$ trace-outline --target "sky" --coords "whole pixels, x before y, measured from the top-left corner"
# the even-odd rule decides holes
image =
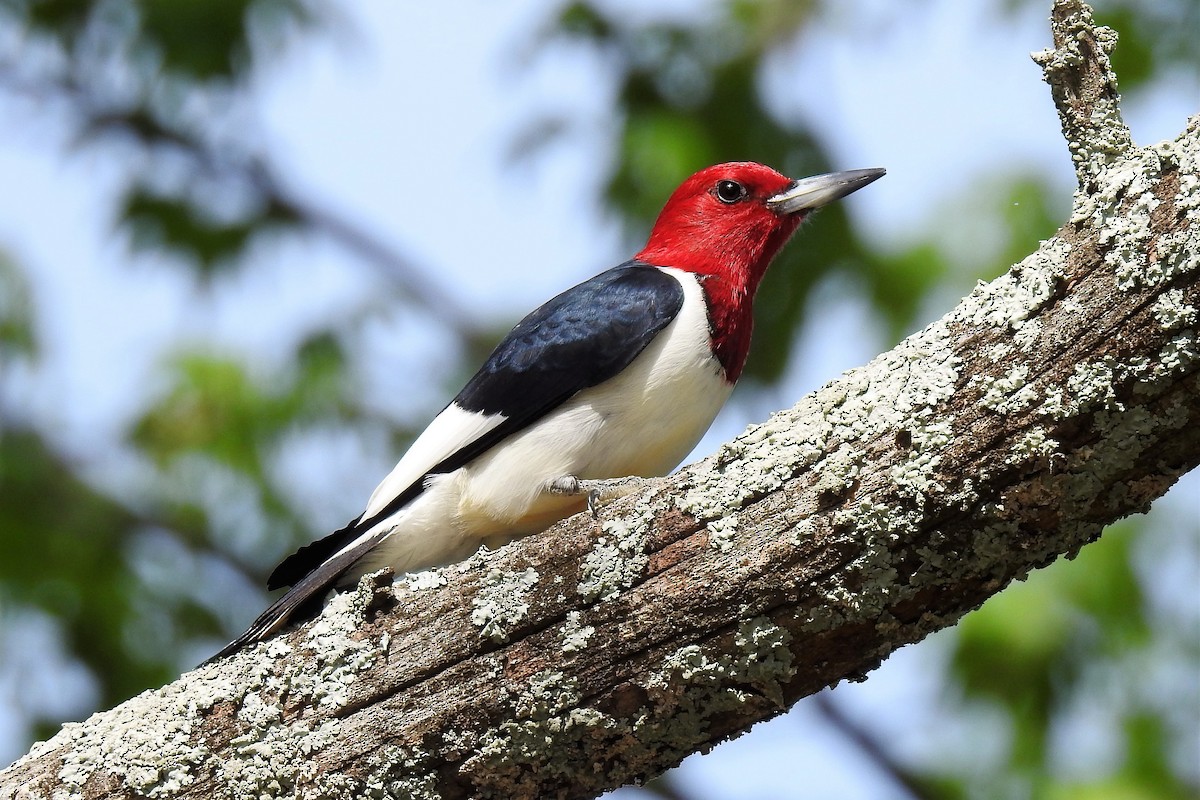
[[[380,3],[356,0],[342,4],[333,32],[299,44],[254,83],[255,106],[271,155],[296,190],[355,219],[414,258],[471,313],[492,322],[511,321],[555,292],[628,257],[613,220],[604,218],[593,200],[610,153],[603,123],[614,87],[599,60],[557,47],[534,59],[521,56],[547,11],[547,0]],[[0,126],[0,182],[22,190],[0,193],[0,244],[31,274],[48,367],[9,386],[5,403],[36,421],[101,483],[131,467],[114,448],[147,386],[162,386],[161,358],[182,341],[212,340],[255,353],[264,363],[311,324],[357,307],[384,279],[329,241],[308,239],[260,249],[256,268],[208,299],[197,298],[188,279],[148,257],[132,258],[106,215],[120,175],[98,152],[67,148],[67,130],[54,110],[0,98],[0,114],[30,122]],[[1028,54],[1048,45],[1048,26],[1039,12],[1000,24],[982,5],[939,0],[921,5],[873,1],[846,5],[770,61],[762,84],[780,114],[814,119],[838,168],[885,166],[889,176],[845,201],[853,223],[881,243],[912,242],[940,229],[946,249],[965,256],[979,243],[955,231],[952,204],[965,187],[1009,168],[1042,172],[1060,189],[1063,218],[1074,179],[1049,94]],[[806,797],[872,798],[901,796],[802,706],[707,756],[688,759],[681,780],[717,798]],[[696,451],[701,456],[776,409],[888,346],[865,305],[847,286],[821,286],[786,379],[771,392],[731,404]],[[935,640],[897,652],[867,683],[837,691],[849,709],[870,719],[878,708],[890,708],[881,730],[933,724],[944,653]],[[437,399],[387,376],[389,359],[417,346],[437,352],[438,342],[410,322],[398,319],[378,325],[366,338],[381,365],[370,386],[379,403],[430,407]],[[1200,79],[1183,81],[1125,105],[1126,118],[1140,144],[1176,136],[1200,93]],[[564,107],[597,118],[596,129],[579,132],[532,163],[513,164],[508,156],[525,120]],[[354,512],[388,464],[348,482],[349,505],[328,511],[333,522]],[[1195,475],[1161,505],[1178,514],[1200,489]],[[297,472],[315,487],[328,480],[317,463]],[[946,296],[928,309],[928,320],[947,312],[957,296]],[[696,4],[672,0],[654,13],[681,13]],[[634,0],[619,0],[628,13],[646,13]],[[0,762],[8,754],[0,715]]]

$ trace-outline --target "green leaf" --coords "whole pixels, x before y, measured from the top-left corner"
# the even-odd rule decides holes
[[[221,271],[232,267],[254,239],[264,233],[294,223],[294,217],[288,210],[273,206],[255,209],[242,218],[234,221],[220,221],[198,209],[192,200],[155,194],[143,189],[134,189],[127,194],[119,210],[119,220],[130,227],[134,247],[139,250],[170,253],[196,266],[202,277],[211,277]]]
[[[37,345],[34,327],[32,298],[27,280],[14,263],[0,252],[0,365],[19,357],[30,359],[37,355]]]
[[[326,331],[315,334],[299,344],[292,373],[255,371],[234,358],[195,352],[179,354],[169,365],[173,388],[133,426],[132,441],[162,465],[189,454],[202,455],[264,483],[266,479],[266,453],[288,432],[305,423],[342,416],[350,412],[343,401],[345,382],[345,357],[334,335]]]

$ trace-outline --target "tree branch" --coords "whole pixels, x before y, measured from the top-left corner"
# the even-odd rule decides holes
[[[1081,189],[1092,191],[1090,181],[1111,164],[1129,156],[1134,147],[1131,134],[1121,117],[1116,76],[1110,65],[1109,56],[1117,42],[1117,33],[1112,29],[1094,24],[1091,9],[1081,0],[1056,0],[1051,15],[1054,48],[1033,54],[1034,61],[1042,68],[1060,117],[1064,136],[1069,146]]]
[[[590,797],[607,788],[645,779],[838,681],[863,677],[894,650],[953,623],[1009,583],[1097,538],[1107,523],[1145,508],[1200,459],[1200,116],[1175,141],[1144,148],[1095,147],[1120,116],[1086,111],[1087,86],[1115,86],[1086,7],[1062,1],[1055,13],[1056,51],[1041,55],[1082,180],[1074,210],[1058,234],[996,281],[979,287],[940,321],[745,433],[659,487],[606,508],[602,523],[580,514],[540,535],[395,584],[379,574],[334,599],[315,622],[65,729],[0,774],[0,797],[414,797]]]

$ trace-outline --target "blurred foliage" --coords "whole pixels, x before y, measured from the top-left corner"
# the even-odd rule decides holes
[[[247,125],[243,98],[237,90],[245,85],[255,68],[278,57],[287,42],[319,23],[320,16],[308,0],[211,0],[202,4],[167,0],[0,0],[0,28],[20,32],[15,46],[0,48],[0,87],[35,98],[63,104],[73,117],[80,145],[119,142],[140,152],[124,161],[125,201],[114,208],[114,223],[133,232],[135,245],[169,250],[203,275],[235,263],[256,236],[282,226],[298,224],[303,213],[292,206],[237,131]]]
[[[170,357],[121,443],[140,467],[121,485],[90,480],[87,466],[63,455],[70,447],[28,424],[4,390],[41,367],[33,298],[20,271],[0,255],[0,553],[0,627],[22,609],[38,609],[56,621],[70,656],[96,679],[98,705],[107,707],[192,665],[260,609],[262,579],[284,548],[316,535],[281,471],[281,452],[316,431],[396,430],[396,422],[349,391],[364,355],[345,345],[383,304],[361,319],[318,327],[266,369],[239,354],[193,346]],[[111,214],[129,242],[213,286],[253,267],[252,246],[273,236],[319,232],[342,238],[366,258],[379,257],[379,246],[284,190],[247,108],[251,77],[276,62],[285,47],[328,26],[330,13],[315,0],[0,0],[0,91],[52,102],[74,126],[75,146],[117,158],[122,184]],[[1180,709],[1163,709],[1139,695],[1108,704],[1094,720],[1118,740],[1120,755],[1080,780],[1062,773],[1063,721],[1111,697],[1103,682],[1115,673],[1136,684],[1141,665],[1176,660],[1195,673],[1200,643],[1183,641],[1148,600],[1147,571],[1134,569],[1139,557],[1136,524],[1114,528],[1071,563],[1058,563],[996,597],[955,629],[946,714],[968,718],[980,704],[1000,712],[1005,749],[996,763],[908,763],[904,768],[931,797],[1147,798],[1196,796],[1195,772],[1181,771],[1177,750],[1196,736],[1180,729]],[[763,95],[762,64],[830,11],[834,0],[728,0],[670,17],[628,13],[601,0],[581,0],[553,8],[535,43],[596,51],[615,78],[611,158],[603,195],[633,242],[646,232],[666,195],[694,169],[721,160],[754,159],[796,175],[871,164],[832,165],[827,144],[804,119],[779,119]],[[1040,178],[1004,171],[954,204],[959,255],[931,216],[930,234],[905,248],[881,252],[866,245],[839,206],[829,208],[769,274],[758,301],[756,340],[747,375],[762,384],[784,372],[814,286],[837,275],[870,300],[893,339],[918,325],[933,292],[958,292],[1021,258],[1057,225]],[[1200,65],[1194,0],[1104,0],[1101,17],[1122,34],[1115,60],[1126,93]],[[477,358],[480,339],[410,274],[404,295],[418,310],[460,337],[460,352]],[[523,130],[519,148],[527,158],[577,124],[596,124],[549,115]],[[42,736],[58,722],[29,707],[20,721]],[[669,776],[655,785],[660,796],[683,797]],[[1023,9],[1045,0],[995,0],[996,8]]]
[[[1181,684],[1170,695],[1181,705],[1165,709],[1162,687],[1144,687],[1143,681],[1171,681],[1170,672],[1179,670],[1179,684],[1194,683],[1200,640],[1196,616],[1184,628],[1168,624],[1148,599],[1150,575],[1137,575],[1139,524],[1128,521],[1111,526],[1099,541],[1083,549],[1073,561],[1059,561],[996,596],[955,627],[950,706],[968,714],[974,703],[983,703],[1001,715],[1005,757],[997,763],[943,764],[937,769],[944,781],[952,775],[965,796],[1081,798],[1196,798],[1196,773],[1181,773],[1179,767],[1195,759],[1196,731],[1186,726],[1200,717],[1196,696]],[[1093,764],[1085,781],[1065,766],[1075,751],[1099,746],[1113,751]],[[1200,533],[1195,520],[1190,535]]]
[[[226,221],[218,219],[204,209],[180,202],[177,197],[164,196],[143,187],[135,187],[129,191],[119,211],[120,217],[128,227],[132,236],[131,242],[137,250],[156,252],[167,251],[195,264],[203,274],[236,261],[254,238],[277,228],[295,224],[294,215],[275,202],[266,210],[256,209],[254,213]]]
[[[36,344],[32,316],[32,301],[27,280],[17,268],[4,254],[0,252],[0,364],[36,356]]]
[[[0,433],[0,545],[0,622],[11,612],[10,605],[33,606],[57,619],[71,653],[101,677],[98,702],[106,708],[148,687],[173,679],[174,667],[170,659],[145,660],[129,656],[126,634],[135,616],[136,585],[123,547],[140,523],[135,515],[108,497],[87,485],[75,475],[74,467],[50,451],[47,442],[34,431],[9,428]],[[57,720],[37,719],[35,730],[41,737],[55,730]]]
[[[295,506],[293,497],[274,463],[283,444],[308,430],[347,425],[360,417],[362,411],[345,400],[346,374],[344,352],[332,332],[322,332],[301,342],[291,359],[289,375],[251,369],[233,358],[190,352],[177,356],[168,367],[173,374],[171,391],[159,400],[130,428],[129,441],[167,473],[180,466],[188,474],[200,463],[204,471],[221,473],[240,485],[253,488],[256,512],[269,518],[271,527],[283,530],[288,542],[302,542],[316,533]]]
[[[263,376],[252,376],[242,364],[227,358],[187,352],[173,362],[173,389],[134,426],[131,439],[141,450],[161,464],[190,453],[201,453],[257,482],[266,482],[268,471],[265,461],[284,433],[306,422],[335,419],[350,411],[341,400],[344,355],[333,336],[325,333],[302,344],[295,358],[296,369],[292,379],[263,380]]]

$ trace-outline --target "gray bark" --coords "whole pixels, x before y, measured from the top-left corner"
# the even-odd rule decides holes
[[[605,789],[648,778],[839,681],[860,679],[897,648],[945,627],[1030,570],[1077,551],[1112,521],[1145,508],[1200,459],[1200,116],[1176,140],[1137,148],[1121,120],[1108,55],[1116,36],[1093,25],[1089,8],[1073,0],[1054,6],[1054,49],[1035,55],[1053,91],[1080,183],[1072,215],[1055,236],[998,280],[979,287],[946,316],[864,367],[851,371],[656,488],[605,508],[599,521],[582,514],[494,553],[398,582],[376,575],[331,602],[320,618],[251,651],[194,672],[62,731],[0,774],[0,798],[592,797]]]

